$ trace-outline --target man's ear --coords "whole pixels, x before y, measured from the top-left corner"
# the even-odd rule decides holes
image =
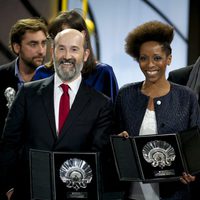
[[[13,50],[15,54],[19,55],[20,50],[21,46],[17,43],[13,43],[12,46]]]
[[[88,49],[87,48],[84,52],[84,62],[86,62],[90,54],[90,50]]]

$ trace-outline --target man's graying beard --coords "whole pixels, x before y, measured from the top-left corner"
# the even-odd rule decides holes
[[[64,81],[70,81],[74,79],[75,77],[79,75],[81,70],[82,70],[83,66],[83,64],[82,62],[79,66],[79,64],[76,64],[76,60],[71,58],[72,59],[63,59],[59,61],[56,60],[54,56],[54,64],[55,70],[57,74],[63,82]],[[66,71],[65,69],[64,71],[61,65],[66,63],[69,63],[73,65],[73,68],[70,68],[70,69]]]

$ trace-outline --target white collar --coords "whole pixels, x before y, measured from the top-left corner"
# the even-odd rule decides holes
[[[70,90],[75,92],[76,94],[78,90],[82,80],[82,76],[80,73],[80,76],[71,82],[69,83],[65,82],[65,84],[67,84],[70,88]],[[54,83],[56,88],[60,88],[60,86],[63,82],[55,72],[55,74]]]

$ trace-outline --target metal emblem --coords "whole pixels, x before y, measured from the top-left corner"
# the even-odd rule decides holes
[[[16,93],[14,89],[10,87],[9,87],[5,90],[4,94],[7,100],[7,102],[6,106],[10,109],[11,106],[15,98]]]
[[[66,183],[66,187],[69,188],[74,188],[76,191],[80,189],[81,188],[86,188],[88,183],[90,183],[93,177],[92,170],[89,164],[87,164],[84,160],[76,159],[78,158],[73,158],[68,160],[67,160],[61,165],[60,170],[60,177],[63,183]]]
[[[162,168],[166,166],[171,166],[171,163],[175,160],[175,156],[176,157],[174,148],[168,143],[166,141],[156,140],[155,141],[151,141],[149,142],[143,147],[142,152],[144,159],[154,167],[158,167]]]

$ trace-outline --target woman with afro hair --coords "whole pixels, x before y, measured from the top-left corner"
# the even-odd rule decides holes
[[[174,29],[170,25],[157,21],[150,21],[139,26],[132,30],[125,39],[125,51],[138,62],[141,70],[145,77],[144,81],[127,84],[121,88],[118,94],[115,107],[116,133],[124,137],[133,136],[137,136],[155,134],[167,134],[181,132],[200,125],[200,112],[196,96],[195,95],[192,90],[186,87],[169,82],[166,78],[165,74],[167,66],[170,65],[172,58],[172,50],[170,45],[173,39],[174,33]],[[156,183],[150,183],[144,184],[141,182],[133,182],[127,190],[126,195],[126,199],[149,200],[156,200],[160,199],[165,200],[176,200],[191,199],[190,192],[190,182],[195,182],[196,177],[184,172],[183,173],[179,181]]]

